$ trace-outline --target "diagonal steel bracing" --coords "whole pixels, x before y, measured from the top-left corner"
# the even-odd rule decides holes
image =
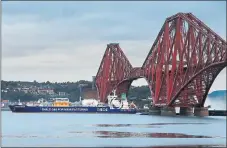
[[[150,88],[154,104],[154,106],[177,106],[181,107],[196,106],[203,106],[209,90],[215,79],[222,69],[227,66],[226,57],[226,49],[227,45],[225,40],[224,40],[201,21],[192,14],[190,13],[178,13],[166,19],[151,49],[142,66],[133,68],[132,66],[120,48],[118,44],[108,44],[98,72],[96,78],[96,84],[98,89],[98,93],[101,101],[105,102],[107,95],[114,89],[116,89],[118,93],[127,92],[133,80],[142,77],[146,79]]]

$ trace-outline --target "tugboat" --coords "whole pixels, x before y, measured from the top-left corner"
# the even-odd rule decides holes
[[[108,104],[104,104],[95,100],[93,100],[93,104],[91,100],[82,100],[80,104],[73,105],[69,100],[68,98],[55,98],[53,103],[48,103],[41,99],[37,102],[41,102],[39,104],[33,105],[22,105],[21,103],[17,105],[9,105],[9,107],[12,112],[19,113],[38,113],[42,112],[57,113],[61,112],[68,113],[115,113],[132,114],[136,114],[137,110],[135,106],[133,108],[128,105],[127,99],[125,94],[122,94],[123,99],[118,99],[117,95],[115,90],[107,97],[108,101]]]

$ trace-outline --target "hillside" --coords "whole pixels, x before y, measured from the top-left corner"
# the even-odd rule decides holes
[[[45,99],[56,97],[67,97],[72,101],[78,101],[80,96],[80,85],[84,85],[82,87],[82,93],[85,93],[86,91],[91,89],[93,83],[90,81],[81,80],[76,82],[52,83],[48,81],[46,82],[40,82],[32,81],[34,82],[13,81],[3,81],[2,79],[1,84],[1,95],[2,99],[7,100],[14,101],[18,101],[19,98],[22,101],[32,101],[37,100],[40,98],[47,98]],[[142,86],[138,87],[132,86],[131,87],[129,91],[129,98],[140,99],[146,99],[150,94],[148,86]]]
[[[1,95],[2,99],[13,101],[17,101],[19,99],[22,101],[32,101],[37,100],[40,98],[44,98],[63,97],[67,97],[72,101],[80,100],[79,99],[80,93],[79,89],[79,85],[82,84],[84,85],[83,88],[91,88],[92,86],[92,82],[83,80],[75,82],[54,83],[48,82],[50,81],[44,82],[38,82],[34,81],[32,82],[12,81],[3,81],[2,79],[1,84]]]
[[[227,90],[218,90],[214,91],[212,93],[208,94],[208,97],[212,98],[221,99],[226,99],[226,94]]]

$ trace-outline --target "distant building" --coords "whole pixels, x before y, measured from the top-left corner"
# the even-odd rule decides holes
[[[6,90],[0,90],[3,92],[9,92]]]
[[[35,88],[30,88],[29,92],[33,94],[38,94],[37,89]]]
[[[1,102],[6,103],[10,102],[8,101],[10,100],[2,100],[1,98]]]
[[[29,92],[29,88],[22,88],[21,91],[25,93],[28,93]]]
[[[98,94],[96,90],[92,90],[92,88],[85,88],[87,89],[83,89],[82,92],[82,98],[85,99],[92,99],[90,98],[95,99],[97,100],[98,98]]]
[[[37,90],[38,94],[47,94],[51,95],[55,94],[53,89],[39,89]]]
[[[65,92],[58,92],[58,95],[61,96],[66,96],[68,94]]]

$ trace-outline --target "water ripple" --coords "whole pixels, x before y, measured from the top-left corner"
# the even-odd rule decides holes
[[[152,123],[150,124],[95,124],[92,126],[101,127],[150,127],[148,128],[152,127],[156,127],[162,125],[187,125],[185,124],[189,125],[188,124],[192,125],[205,124],[210,124],[208,123]]]
[[[189,135],[181,133],[158,133],[140,132],[128,132],[110,131],[86,131],[88,132],[80,131],[76,131],[74,132],[72,131],[68,133],[81,134],[92,134],[96,137],[101,138],[127,138],[131,137],[141,138],[226,138],[224,137],[215,137],[200,135]]]

